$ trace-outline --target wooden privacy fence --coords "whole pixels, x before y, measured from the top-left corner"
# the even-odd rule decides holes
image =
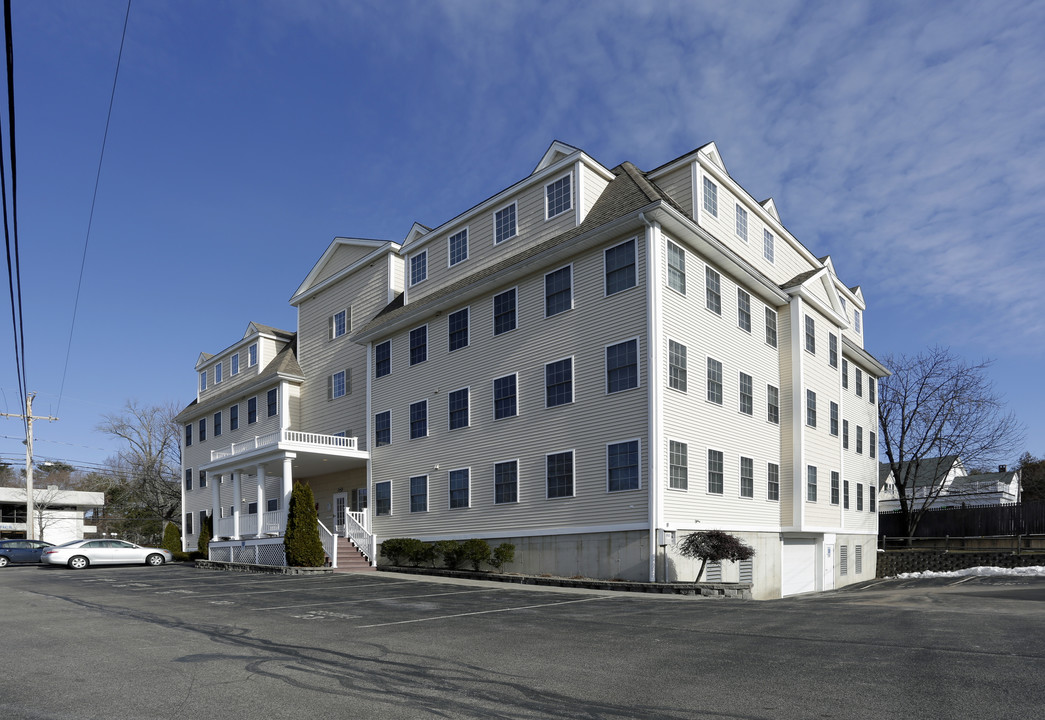
[[[1045,500],[1026,503],[1011,503],[989,506],[974,506],[958,508],[931,509],[924,513],[912,537],[970,537],[1036,535],[1045,534]],[[900,511],[879,512],[879,534],[888,537],[907,537],[908,533]]]

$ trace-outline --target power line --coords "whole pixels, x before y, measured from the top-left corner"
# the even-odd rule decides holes
[[[81,289],[83,280],[89,242],[100,181],[101,173],[119,74],[132,0],[128,0],[125,15],[114,79],[112,86],[108,110],[99,159],[84,245],[68,340],[65,360],[55,413],[59,411],[64,389],[68,369]]]

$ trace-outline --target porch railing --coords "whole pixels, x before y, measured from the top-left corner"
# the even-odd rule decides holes
[[[211,460],[217,460],[248,452],[277,444],[281,442],[302,444],[321,447],[354,450],[358,450],[358,442],[356,437],[351,437],[287,430],[279,430],[255,437],[211,452]]]
[[[329,558],[331,567],[337,567],[337,534],[330,532],[322,522],[317,520],[317,524],[319,529],[320,538],[327,556]]]
[[[346,535],[369,561],[373,565],[376,561],[376,536],[370,532],[367,512],[355,512],[346,510],[345,517],[345,522]]]

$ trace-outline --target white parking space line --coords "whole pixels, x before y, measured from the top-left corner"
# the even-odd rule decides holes
[[[488,610],[432,617],[368,625],[357,626],[358,629],[372,628],[431,621],[461,617],[521,610],[532,609],[600,600],[610,599],[612,596],[598,596],[572,600],[558,602]]]
[[[352,589],[361,587],[409,584],[409,581],[385,581],[383,582],[349,585],[342,584],[319,588],[307,588],[308,592],[324,590],[343,592]],[[265,590],[246,592],[239,592],[235,593],[235,597],[239,597],[247,595],[270,594],[293,592],[301,593],[303,589],[297,586],[275,590]],[[207,595],[196,595],[195,597],[201,599],[211,597],[226,597],[230,593],[224,592]]]
[[[485,592],[497,592],[501,589],[476,589],[474,590],[458,591],[442,593],[428,593],[416,595],[360,598],[348,600],[333,601],[316,603],[308,603],[292,605],[260,608],[252,608],[253,611],[264,611],[316,607],[328,605],[336,605],[404,599],[436,597],[451,595],[469,594]]]
[[[953,586],[957,585],[973,580],[976,576],[967,576],[956,581],[948,584],[949,586]]]

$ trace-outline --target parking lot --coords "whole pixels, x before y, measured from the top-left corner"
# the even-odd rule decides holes
[[[933,718],[1037,716],[1045,703],[1040,677],[1045,677],[1045,579],[880,580],[836,592],[768,602],[734,601],[542,588],[380,573],[293,576],[226,573],[178,566],[93,568],[78,572],[56,567],[6,567],[0,573],[5,661],[0,681],[0,716],[7,718],[298,718],[312,716],[367,718]]]

